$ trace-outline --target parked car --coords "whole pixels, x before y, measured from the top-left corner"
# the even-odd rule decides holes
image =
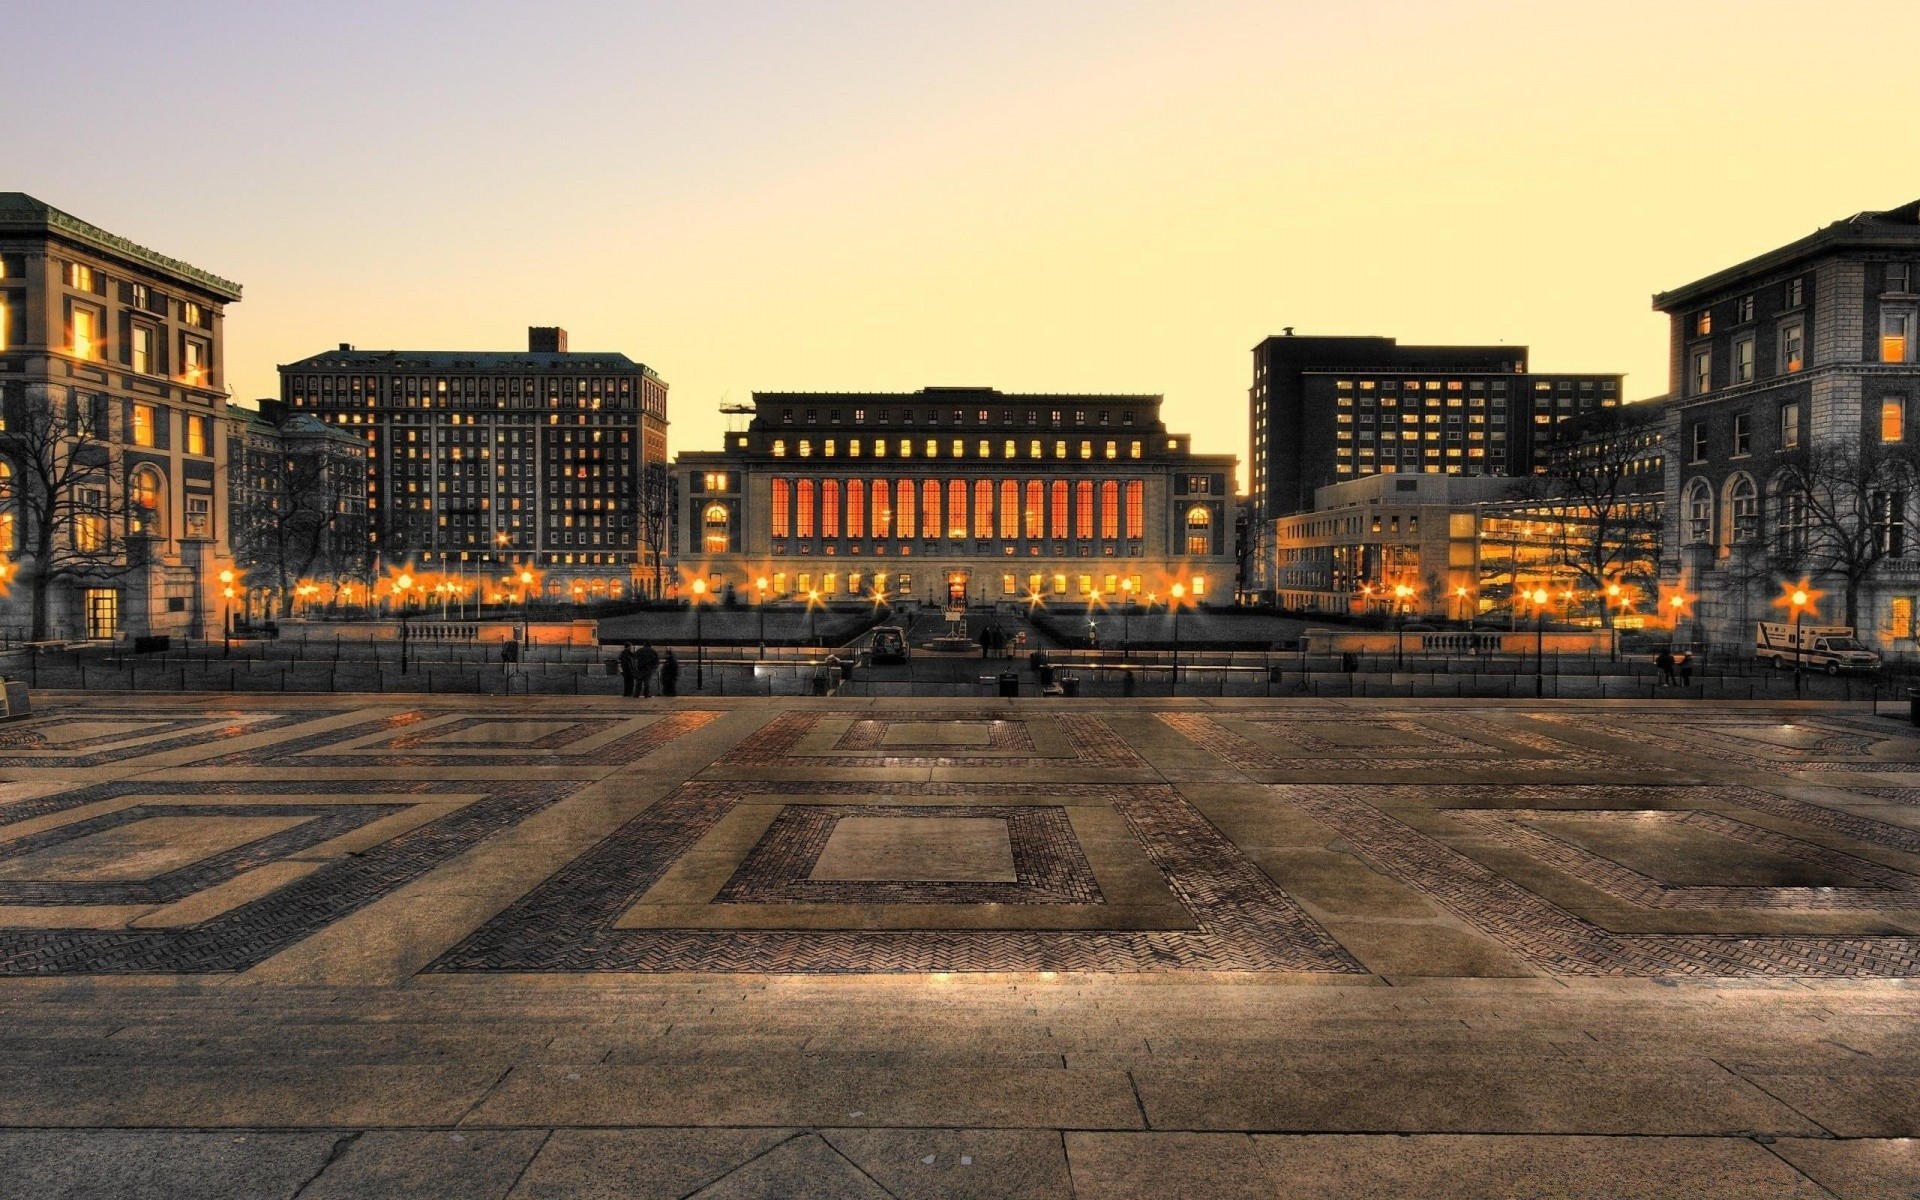
[[[870,660],[873,664],[904,663],[909,660],[910,650],[902,629],[891,626],[884,626],[875,630],[870,645]]]

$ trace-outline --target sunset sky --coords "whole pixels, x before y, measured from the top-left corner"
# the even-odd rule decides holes
[[[519,349],[529,324],[565,325],[576,349],[625,351],[670,381],[674,450],[712,448],[723,425],[715,407],[757,390],[873,390],[983,384],[1007,390],[1163,392],[1170,423],[1195,433],[1196,448],[1245,454],[1249,348],[1270,332],[1379,333],[1410,341],[1524,342],[1542,370],[1626,371],[1630,397],[1665,390],[1664,333],[1648,296],[1856,212],[1920,197],[1912,119],[1920,83],[1896,50],[1912,28],[1913,0],[1827,3],[1271,2],[930,3],[324,4],[71,5],[9,0],[5,189],[23,190],[129,238],[245,283],[246,300],[229,310],[227,366],[236,397],[276,394],[275,366],[346,340],[364,348]]]

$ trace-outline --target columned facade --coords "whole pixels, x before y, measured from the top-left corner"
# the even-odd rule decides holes
[[[721,452],[683,453],[678,460],[680,576],[740,602],[842,602],[907,599],[948,607],[1014,602],[1074,607],[1179,590],[1195,604],[1233,603],[1233,457],[1194,454],[1185,434],[1169,433],[1159,419],[1158,396],[1027,396],[970,388],[898,394],[758,394],[750,428],[729,434]]]

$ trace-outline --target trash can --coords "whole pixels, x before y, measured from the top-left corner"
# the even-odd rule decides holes
[[[1036,649],[1029,654],[1029,662],[1031,670],[1039,671],[1046,665],[1047,659],[1046,652]]]
[[[1002,697],[1019,697],[1019,675],[1015,672],[1005,672],[998,675],[998,694]]]
[[[1129,697],[1135,695],[1136,684],[1134,671],[1130,669],[1124,669],[1122,675],[1122,694]]]
[[[1910,722],[1916,726],[1920,726],[1920,688],[1909,688],[1907,692]]]
[[[1053,685],[1055,681],[1054,668],[1043,662],[1036,667],[1039,685],[1043,688]]]
[[[1285,680],[1285,668],[1269,665],[1267,673],[1269,683],[1283,683]]]
[[[1068,698],[1078,697],[1080,680],[1078,676],[1065,675],[1060,677],[1059,681],[1062,696]]]

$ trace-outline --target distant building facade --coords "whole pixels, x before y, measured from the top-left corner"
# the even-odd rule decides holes
[[[1817,616],[1830,624],[1845,620],[1843,571],[1819,548],[1837,535],[1858,550],[1855,623],[1863,639],[1897,655],[1916,653],[1915,605],[1920,601],[1920,559],[1905,532],[1916,515],[1911,481],[1920,380],[1916,328],[1920,323],[1920,201],[1884,212],[1865,212],[1653,298],[1653,307],[1670,317],[1670,377],[1664,577],[1695,596],[1693,632],[1710,643],[1751,643],[1754,623],[1783,615],[1773,603],[1786,581],[1804,575],[1829,593]],[[1838,479],[1834,496],[1814,496],[1822,472],[1878,462],[1887,468],[1881,478]]]
[[[45,580],[44,637],[104,639],[146,635],[203,636],[209,632],[218,572],[230,565],[226,529],[227,443],[215,433],[226,412],[223,323],[225,306],[241,299],[240,285],[134,243],[21,193],[0,193],[0,400],[6,412],[0,447],[0,548],[17,571],[0,607],[0,621],[19,637],[32,630],[34,578]],[[48,488],[48,472],[29,465],[50,449],[61,462],[88,462],[93,467]]]
[[[1256,509],[1270,519],[1311,508],[1318,487],[1378,473],[1520,476],[1534,472],[1558,422],[1620,401],[1620,374],[1530,374],[1526,346],[1401,346],[1393,338],[1297,336],[1290,334],[1264,339],[1253,351],[1254,374],[1250,393],[1250,494]]]
[[[363,438],[311,415],[293,412],[279,400],[263,399],[253,408],[234,403],[228,409],[229,518],[241,613],[248,617],[270,615],[296,608],[304,585],[309,603],[364,604],[373,566],[367,504],[368,448]]]
[[[758,393],[747,430],[729,433],[719,451],[684,452],[676,458],[677,530],[682,576],[705,579],[714,594],[748,602],[818,599],[822,602],[904,597],[949,606],[1015,601],[1080,606],[1129,593],[1166,595],[1178,583],[1195,604],[1231,605],[1235,591],[1234,457],[1194,453],[1187,435],[1165,429],[1158,395],[1008,395],[989,388],[929,388],[910,393]]]
[[[528,351],[365,351],[347,345],[280,367],[283,403],[364,440],[368,450],[368,502],[374,550],[382,564],[505,577],[530,566],[540,574],[548,598],[618,598],[646,591],[653,576],[639,497],[647,466],[666,467],[669,387],[654,370],[621,354],[569,352],[564,329],[530,328]]]
[[[1589,510],[1574,501],[1516,496],[1515,481],[1498,477],[1420,474],[1375,474],[1318,490],[1314,509],[1275,521],[1277,601],[1291,611],[1340,615],[1401,615],[1453,620],[1485,619],[1509,624],[1532,619],[1535,610],[1519,596],[1544,587],[1552,598],[1547,614],[1552,620],[1600,624],[1603,607],[1617,626],[1639,625],[1650,611],[1658,551],[1651,532],[1657,525],[1663,495],[1656,490],[1626,494],[1613,519],[1621,544],[1608,546],[1608,581],[1625,589],[1615,597],[1573,564],[1601,534]]]

